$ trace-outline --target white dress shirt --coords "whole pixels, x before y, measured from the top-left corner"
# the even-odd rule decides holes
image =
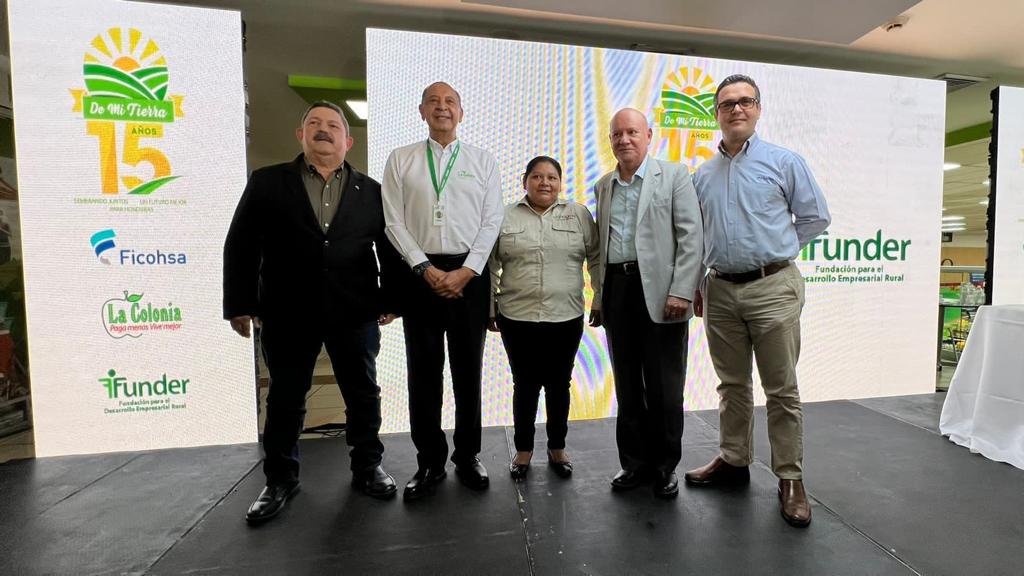
[[[411,268],[426,261],[428,254],[452,255],[468,253],[464,265],[478,274],[482,273],[499,232],[503,216],[503,209],[497,165],[493,155],[482,149],[457,140],[444,147],[430,139],[392,150],[386,163],[382,184],[383,205],[387,236]],[[437,179],[440,184],[452,153],[460,149],[439,202],[444,214],[443,225],[435,225],[433,212],[438,200],[431,179],[426,150],[427,145],[431,146]]]

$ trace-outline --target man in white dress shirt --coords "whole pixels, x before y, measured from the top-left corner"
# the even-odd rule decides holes
[[[458,478],[471,489],[485,489],[489,483],[487,472],[477,457],[481,443],[481,376],[483,351],[489,312],[489,274],[486,264],[502,223],[503,209],[497,165],[492,153],[458,140],[456,130],[463,116],[460,94],[447,84],[439,81],[425,88],[418,111],[429,127],[429,138],[397,149],[391,152],[385,167],[382,188],[387,235],[411,270],[410,291],[403,308],[407,361],[411,435],[417,451],[418,470],[405,487],[404,498],[408,501],[425,495],[446,476],[447,441],[441,425],[445,336],[447,340],[455,403],[454,461]]]

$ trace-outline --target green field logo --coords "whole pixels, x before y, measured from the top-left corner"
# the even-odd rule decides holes
[[[672,128],[713,131],[719,129],[714,112],[714,97],[716,86],[714,80],[700,68],[683,67],[668,76],[661,89],[661,108],[657,124],[663,128]]]
[[[151,143],[143,145],[142,140],[163,139],[165,126],[171,124],[184,115],[182,108],[183,95],[168,95],[169,74],[166,59],[157,43],[137,29],[113,27],[95,37],[85,52],[83,68],[85,89],[70,89],[74,101],[71,112],[80,113],[86,121],[86,133],[97,138],[99,146],[99,169],[103,194],[128,194],[146,196],[179,177],[171,175],[171,163],[164,153]],[[148,180],[129,174],[120,174],[124,166],[127,171],[152,175]]]

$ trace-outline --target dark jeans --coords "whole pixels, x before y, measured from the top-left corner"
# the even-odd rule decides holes
[[[380,332],[376,321],[354,326],[324,326],[321,334],[315,324],[303,326],[286,326],[270,321],[263,321],[261,338],[271,382],[267,399],[267,410],[263,441],[265,455],[264,468],[268,484],[278,484],[296,481],[299,475],[299,455],[297,442],[303,426],[306,396],[310,389],[316,360],[322,346],[326,347],[346,408],[346,440],[350,447],[351,467],[353,471],[370,470],[381,462],[384,449],[378,435],[381,424],[380,390],[376,382],[376,359],[380,346]]]
[[[455,405],[455,421],[453,462],[469,461],[481,451],[481,379],[483,352],[489,313],[490,281],[486,266],[482,274],[471,279],[465,287],[461,298],[446,299],[434,294],[425,280],[410,275],[411,289],[403,320],[407,357],[408,385],[411,436],[417,451],[417,460],[420,467],[440,468],[444,466],[448,453],[448,445],[441,423],[443,399],[443,371],[445,359],[444,345],[447,340]],[[428,258],[434,266],[446,272],[462,267],[465,256],[432,256]]]
[[[547,410],[547,446],[549,450],[564,449],[570,403],[570,389],[572,372],[583,331],[583,316],[563,322],[529,322],[512,320],[500,315],[497,320],[514,379],[513,408],[515,429],[514,442],[517,451],[533,452],[535,429],[535,422],[541,387],[545,392],[545,402]]]
[[[627,275],[609,270],[605,278],[603,289],[603,322],[606,330],[618,404],[616,437],[622,469],[635,471],[650,468],[665,472],[674,471],[681,457],[681,444],[683,429],[683,398],[686,370],[688,323],[660,324],[652,321],[647,310],[640,274]]]

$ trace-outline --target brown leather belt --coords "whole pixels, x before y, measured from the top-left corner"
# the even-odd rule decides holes
[[[639,267],[637,261],[628,261],[630,262],[616,263],[611,263],[607,265],[607,272],[625,275],[632,275],[639,274]]]
[[[786,268],[791,264],[789,260],[770,263],[758,269],[746,272],[738,273],[723,273],[713,269],[714,278],[719,279],[738,284],[746,283],[766,277],[776,273]]]

